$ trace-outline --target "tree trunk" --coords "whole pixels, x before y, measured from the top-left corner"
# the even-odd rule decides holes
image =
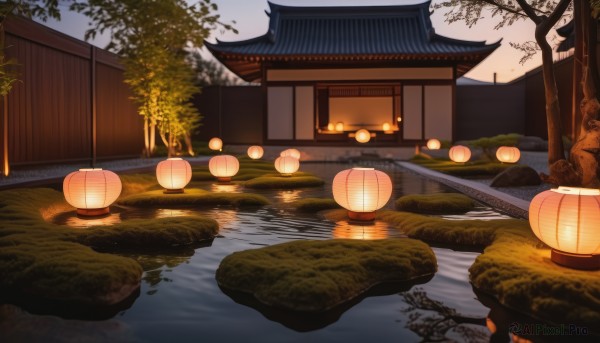
[[[152,122],[150,126],[150,156],[154,154],[156,149],[156,123]]]
[[[146,116],[144,119],[144,129],[143,127],[144,133],[144,156],[146,157],[150,157],[150,150],[149,131],[148,119]]]
[[[191,136],[192,135],[188,132],[186,132],[184,136],[184,138],[188,153],[191,156],[195,156],[195,152],[193,150],[193,146]]]

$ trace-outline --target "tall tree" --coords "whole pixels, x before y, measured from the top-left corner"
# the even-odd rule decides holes
[[[106,31],[110,32],[111,40],[107,48],[114,50],[122,57],[126,69],[125,73],[126,81],[131,87],[134,94],[134,99],[139,105],[139,111],[144,117],[146,155],[150,156],[154,149],[154,138],[155,126],[159,129],[161,137],[167,146],[170,155],[174,153],[174,143],[180,134],[185,136],[187,142],[192,130],[200,117],[189,104],[192,94],[198,90],[193,83],[191,66],[186,61],[186,50],[192,46],[201,47],[204,40],[214,28],[221,27],[227,30],[234,30],[231,25],[220,22],[216,4],[211,3],[211,0],[202,0],[191,5],[183,0],[91,0],[74,4],[72,8],[88,16],[95,26],[86,32],[86,40]],[[188,151],[193,153],[189,144]]]
[[[470,27],[476,24],[483,16],[484,9],[491,11],[491,16],[500,16],[500,21],[495,28],[505,27],[519,20],[531,20],[535,25],[535,38],[537,46],[541,50],[548,132],[548,159],[550,175],[542,175],[547,182],[568,186],[600,187],[598,160],[600,149],[600,125],[598,121],[598,102],[595,83],[598,74],[595,57],[595,46],[596,20],[591,20],[590,0],[574,0],[576,5],[581,7],[581,23],[584,37],[575,37],[583,40],[586,58],[575,63],[582,63],[584,98],[581,104],[582,111],[581,134],[571,149],[568,161],[565,157],[563,145],[559,103],[551,47],[547,39],[548,34],[564,15],[569,13],[571,0],[469,0],[447,0],[435,5],[433,9],[445,9],[446,22],[464,21]],[[536,49],[531,49],[531,45],[512,45],[531,54]]]

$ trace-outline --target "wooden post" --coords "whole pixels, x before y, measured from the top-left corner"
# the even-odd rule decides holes
[[[574,27],[575,43],[573,60],[572,77],[572,103],[571,126],[571,130],[570,134],[573,144],[577,141],[580,132],[582,119],[580,107],[583,95],[582,90],[582,72],[583,50],[583,36],[581,24],[581,5],[579,1],[575,1],[573,4],[574,8],[573,21],[574,19]]]
[[[91,45],[90,62],[90,78],[91,108],[91,159],[90,163],[92,168],[94,168],[96,163],[97,151],[97,119],[96,96],[96,49],[94,45]]]
[[[6,177],[10,174],[9,156],[8,145],[8,99],[7,94],[1,98],[2,102],[1,116],[2,134],[2,151],[1,149],[2,157],[2,175]]]

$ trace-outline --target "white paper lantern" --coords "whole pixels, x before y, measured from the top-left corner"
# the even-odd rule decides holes
[[[290,156],[300,160],[301,154],[299,150],[291,148],[292,149],[287,149],[281,152],[280,155],[281,157]]]
[[[236,175],[239,170],[239,162],[236,157],[229,155],[221,155],[212,157],[209,161],[209,170],[212,175],[216,177],[219,181],[224,182],[229,182],[234,175]]]
[[[259,159],[263,156],[264,152],[263,148],[260,146],[255,146],[257,145],[253,146],[250,146],[247,151],[248,156],[252,159]]]
[[[280,173],[285,176],[289,176],[298,170],[300,164],[299,160],[291,156],[281,156],[276,159],[274,163],[275,169]]]
[[[449,151],[449,158],[453,161],[458,163],[462,163],[466,162],[470,159],[471,155],[471,152],[469,148],[465,146],[460,145],[456,145],[456,146],[451,147]]]
[[[63,191],[66,201],[72,206],[77,208],[77,214],[85,216],[96,216],[109,213],[109,206],[117,199],[121,192],[122,186],[119,176],[113,172],[99,168],[93,169],[80,169],[67,175],[63,182]]]
[[[336,123],[335,127],[335,131],[339,132],[343,132],[344,130],[344,124],[343,122],[339,122],[337,123]]]
[[[220,151],[222,149],[223,143],[221,139],[217,137],[211,138],[208,144],[209,149],[216,151]]]
[[[600,190],[571,187],[558,187],[560,188],[545,191],[535,196],[530,203],[529,212],[529,220],[533,233],[542,241],[552,248],[551,260],[559,264],[578,269],[600,269]]]
[[[166,160],[159,162],[157,166],[156,175],[158,183],[165,189],[165,193],[182,193],[185,186],[190,182],[192,174],[191,166],[188,161],[178,158],[170,158]]]
[[[427,140],[427,148],[430,150],[437,150],[441,148],[441,142],[438,140],[434,138]]]
[[[516,147],[502,146],[498,148],[496,152],[496,156],[499,161],[503,163],[516,163],[520,158],[520,150]]]
[[[332,188],[334,199],[339,205],[348,210],[349,218],[355,220],[373,220],[375,217],[375,211],[383,207],[389,201],[392,191],[392,182],[388,175],[373,168],[353,168],[339,172],[334,178]]]
[[[356,131],[355,136],[356,141],[360,143],[366,143],[370,141],[371,137],[371,135],[369,131],[365,129],[358,129],[360,130]]]

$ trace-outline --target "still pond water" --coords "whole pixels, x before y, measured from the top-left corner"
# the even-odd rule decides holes
[[[383,287],[378,288],[351,304],[319,316],[301,316],[267,308],[240,294],[226,294],[215,282],[215,272],[221,260],[233,252],[301,239],[353,238],[360,239],[403,238],[399,231],[378,220],[373,225],[352,225],[346,222],[329,222],[315,215],[296,214],[290,203],[296,200],[309,197],[331,197],[331,182],[336,172],[352,167],[347,164],[307,164],[302,165],[302,170],[317,174],[326,180],[325,187],[313,189],[256,191],[271,199],[272,205],[256,210],[239,210],[225,207],[205,209],[167,209],[137,210],[118,208],[108,217],[101,220],[79,220],[73,212],[57,215],[55,222],[84,229],[88,226],[118,222],[127,218],[176,216],[197,213],[213,218],[220,223],[220,234],[211,244],[175,254],[170,253],[126,255],[139,261],[145,270],[139,296],[129,307],[109,314],[87,314],[97,320],[65,319],[52,315],[53,308],[42,309],[45,314],[32,314],[11,305],[0,305],[0,341],[81,342],[367,342],[468,341],[472,342],[509,341],[507,327],[512,319],[503,308],[484,296],[475,294],[468,279],[468,269],[479,253],[444,247],[433,247],[438,263],[438,272],[430,280],[421,280],[419,284]],[[406,194],[452,192],[452,189],[386,164],[375,167],[390,174],[394,187],[392,200]],[[471,218],[502,220],[509,217],[479,204],[476,210],[464,215]],[[239,185],[221,185],[205,182],[203,188],[213,191],[243,191]],[[447,219],[459,219],[465,216],[451,216]]]

